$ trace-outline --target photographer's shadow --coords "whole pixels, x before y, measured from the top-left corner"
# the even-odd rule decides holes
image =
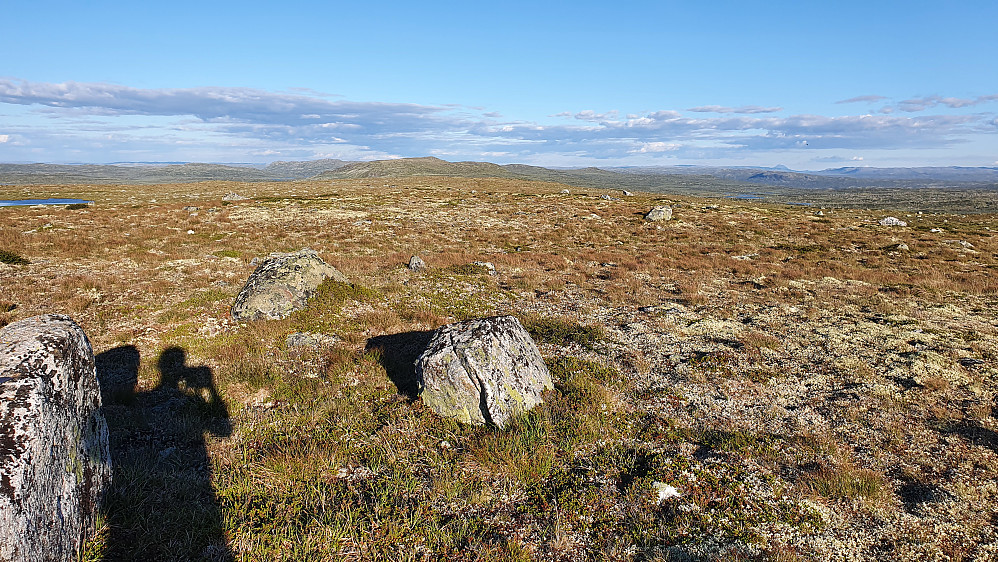
[[[211,369],[205,366],[188,366],[185,349],[174,346],[163,351],[157,363],[160,379],[156,388],[143,392],[135,392],[140,362],[139,351],[133,346],[122,346],[97,355],[96,362],[109,429],[113,476],[112,487],[105,500],[109,532],[105,549],[105,560],[234,560],[228,545],[212,480],[212,468],[207,448],[206,433],[226,437],[232,434],[227,405],[218,394]]]

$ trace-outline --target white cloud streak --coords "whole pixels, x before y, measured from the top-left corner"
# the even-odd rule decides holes
[[[860,103],[864,102],[867,103],[872,103],[888,99],[884,96],[878,95],[862,95],[851,98],[834,102],[837,104]]]
[[[736,114],[754,114],[775,113],[783,110],[783,107],[765,107],[752,105],[748,106],[732,107],[713,105],[701,106],[688,109],[687,111],[693,112],[712,113],[727,114],[731,113]]]

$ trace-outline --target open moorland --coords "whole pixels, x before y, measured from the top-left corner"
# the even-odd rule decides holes
[[[92,206],[0,208],[0,325],[42,313],[67,313],[83,326],[96,352],[115,472],[99,535],[83,555],[91,560],[990,560],[998,556],[998,215],[843,208],[830,199],[824,209],[750,201],[600,190],[518,179],[425,177],[279,182],[0,187],[0,199],[70,197],[95,201]],[[412,364],[433,329],[452,321],[497,314],[516,314],[535,338],[556,382],[543,405],[504,429],[463,426],[435,415],[413,393]],[[236,323],[228,311],[258,257],[310,247],[349,278],[350,283],[325,283],[309,306],[284,320]],[[299,331],[329,334],[336,341],[289,347],[286,337]],[[673,220],[648,223],[642,216],[652,205],[672,205]],[[416,273],[403,265],[416,253],[429,267]],[[896,216],[908,226],[880,226],[885,216]],[[223,201],[233,191],[248,199]]]

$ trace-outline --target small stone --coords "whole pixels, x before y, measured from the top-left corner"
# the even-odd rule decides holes
[[[193,235],[195,233],[194,230],[187,230],[187,234],[189,235]]]
[[[334,336],[326,334],[313,332],[297,332],[289,335],[286,340],[286,348],[305,347],[316,349],[323,347],[332,347],[341,340]]]
[[[421,271],[425,270],[427,266],[425,262],[417,255],[412,255],[407,265],[407,269],[414,271]]]
[[[182,208],[182,210],[190,212],[195,212],[199,210],[199,207],[195,206],[186,206]]]
[[[570,194],[570,190],[566,189],[564,189],[559,193],[564,194]]]
[[[671,220],[673,213],[672,207],[668,206],[655,206],[645,215],[644,219],[647,221],[654,221]]]
[[[233,192],[234,193],[229,193],[225,195],[222,199],[222,201],[229,201],[227,202],[236,201],[241,201],[249,199],[241,195]]]
[[[634,194],[633,193],[626,190],[622,190],[622,194],[625,196],[634,196]]]
[[[824,215],[823,211],[819,210],[813,214],[816,216],[820,216],[819,217],[825,216]]]
[[[606,194],[602,194],[600,198],[604,200],[608,200],[609,201],[614,199],[610,196],[611,195]]]
[[[477,261],[471,264],[477,266],[484,268],[489,275],[496,275],[497,271],[493,263],[489,262]]]
[[[899,226],[903,227],[908,225],[906,222],[892,216],[888,216],[880,220],[879,223],[882,226]]]

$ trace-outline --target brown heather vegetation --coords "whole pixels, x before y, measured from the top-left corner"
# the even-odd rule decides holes
[[[419,177],[242,184],[219,182],[180,185],[0,187],[0,197],[77,197],[96,201],[89,208],[0,208],[0,252],[13,258],[0,262],[0,325],[45,312],[69,313],[86,329],[105,376],[113,366],[132,368],[138,387],[105,396],[115,465],[101,533],[84,554],[89,560],[829,560],[988,560],[998,557],[998,369],[998,217],[895,213],[908,227],[878,226],[889,211],[811,208],[648,194],[604,200],[601,191],[511,180]],[[557,384],[544,405],[503,430],[464,427],[437,417],[411,396],[406,377],[428,331],[450,321],[501,313],[517,314],[536,337]],[[311,246],[353,283],[326,283],[309,307],[284,320],[238,325],[227,313],[255,258]],[[329,332],[342,340],[330,349],[287,348],[286,335],[300,331]],[[675,206],[675,220],[649,224],[641,215],[656,203]],[[659,502],[654,482],[673,485],[681,496]],[[402,266],[415,253],[430,266],[418,274]],[[252,199],[228,204],[220,199],[233,190]],[[468,265],[474,261],[492,262],[497,276]]]

